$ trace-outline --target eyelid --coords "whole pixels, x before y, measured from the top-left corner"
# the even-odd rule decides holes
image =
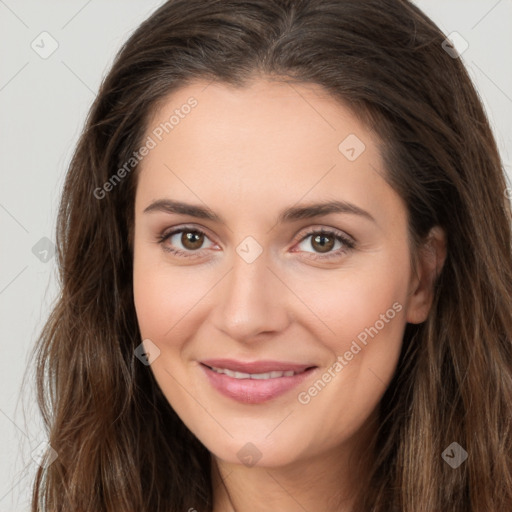
[[[165,230],[158,235],[159,240],[162,239],[166,239],[180,232],[186,231],[195,232],[203,234],[211,240],[212,236],[211,238],[207,229],[202,227],[197,227],[193,225],[179,225]]]
[[[354,237],[336,228],[328,227],[320,225],[308,227],[306,232],[301,232],[296,238],[296,242],[300,242],[309,236],[315,234],[320,234],[322,233],[335,236],[344,239],[348,243],[354,246],[357,242]]]

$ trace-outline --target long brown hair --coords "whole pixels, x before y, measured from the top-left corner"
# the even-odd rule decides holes
[[[482,105],[462,63],[443,49],[444,33],[415,6],[405,0],[170,0],[140,25],[121,49],[93,104],[67,174],[58,217],[57,240],[61,294],[36,346],[38,401],[57,460],[38,471],[34,486],[32,512],[153,512],[212,511],[210,453],[183,424],[163,395],[149,369],[133,355],[141,341],[132,295],[132,234],[137,168],[127,174],[108,194],[95,194],[140,147],[150,114],[168,94],[195,80],[211,80],[242,87],[258,75],[319,84],[350,108],[379,136],[389,182],[407,204],[411,239],[418,248],[433,225],[444,228],[448,242],[447,260],[435,284],[435,297],[429,317],[422,325],[407,324],[398,369],[381,402],[377,455],[369,487],[362,489],[356,511],[451,512],[503,511],[512,509],[512,285],[511,218],[502,163]],[[441,455],[454,441],[464,448],[469,458],[455,469]]]

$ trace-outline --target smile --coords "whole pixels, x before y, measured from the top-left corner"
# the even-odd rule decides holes
[[[260,404],[274,399],[291,391],[318,370],[317,366],[305,365],[279,364],[265,362],[253,363],[219,364],[210,366],[203,361],[199,366],[207,378],[207,383],[220,394],[231,399],[244,404]],[[225,368],[228,364],[233,368]],[[276,366],[284,367],[277,370]],[[248,369],[245,371],[239,370]]]
[[[260,379],[264,380],[269,379],[285,377],[289,377],[304,372],[284,371],[275,371],[264,373],[253,373],[253,374],[241,372],[233,371],[223,368],[210,367],[210,369],[218,373],[221,373],[233,378],[238,379]]]

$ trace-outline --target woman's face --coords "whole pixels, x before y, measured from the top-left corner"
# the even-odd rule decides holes
[[[410,264],[406,207],[400,198],[383,178],[384,170],[375,135],[317,85],[292,85],[260,79],[242,90],[215,83],[190,85],[172,94],[149,123],[136,194],[134,252],[134,292],[137,317],[154,376],[172,407],[196,436],[218,458],[236,464],[278,466],[321,455],[347,444],[368,423],[395,371],[406,322],[423,322],[428,312],[428,298]]]

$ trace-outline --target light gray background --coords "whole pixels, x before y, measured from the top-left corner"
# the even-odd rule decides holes
[[[70,0],[66,1],[30,0],[0,0],[0,143],[1,147],[0,182],[0,322],[2,338],[0,365],[0,512],[28,511],[32,480],[37,462],[30,456],[46,438],[36,408],[30,380],[21,402],[20,390],[30,351],[56,296],[55,261],[46,238],[53,240],[59,195],[66,169],[89,107],[116,51],[140,22],[164,2],[152,0]],[[417,4],[448,34],[456,30],[470,45],[462,56],[479,91],[491,121],[508,174],[512,177],[512,0],[418,0]],[[46,30],[58,44],[56,52],[44,59],[31,46],[41,53],[52,48],[50,36],[39,35]]]

